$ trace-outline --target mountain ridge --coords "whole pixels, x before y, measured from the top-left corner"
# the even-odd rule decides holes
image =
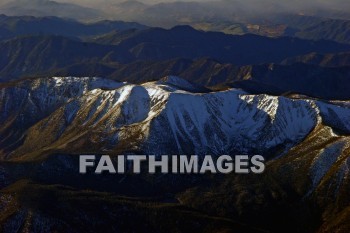
[[[146,210],[150,219],[154,221],[160,212],[172,217],[166,221],[162,229],[179,229],[169,226],[182,218],[176,215],[178,207],[185,208],[191,223],[196,218],[192,211],[207,215],[207,224],[216,230],[223,226],[229,232],[234,230],[236,225],[226,225],[221,222],[212,222],[210,216],[242,223],[250,222],[250,230],[238,224],[242,232],[280,231],[293,232],[300,228],[305,232],[332,232],[336,229],[346,233],[349,200],[348,195],[349,165],[350,101],[328,102],[302,97],[295,99],[281,96],[255,95],[236,89],[214,92],[192,92],[186,89],[190,84],[179,77],[168,77],[162,80],[137,85],[98,78],[53,77],[44,79],[28,79],[0,85],[0,153],[2,159],[0,165],[0,202],[4,209],[0,216],[1,225],[6,227],[21,225],[23,220],[20,216],[36,216],[26,221],[29,228],[55,230],[72,228],[81,215],[99,219],[94,212],[104,205],[103,213],[113,213],[120,208],[130,208],[137,213],[145,213],[137,207],[151,202],[158,205],[157,211],[151,208]],[[164,154],[165,150],[169,154],[211,154],[215,157],[222,154],[262,154],[267,161],[265,174],[229,175],[215,177],[204,175],[200,177],[193,176],[153,175],[144,176],[122,175],[78,175],[78,154],[106,154],[115,155],[125,153]],[[76,196],[70,205],[79,210],[73,219],[71,212],[47,211],[47,206],[53,205],[62,210],[56,203],[65,204],[67,200],[72,200],[70,195]],[[82,202],[88,194],[86,189],[99,204],[90,212]],[[104,216],[104,222],[114,219],[113,226],[120,226],[113,216]],[[145,225],[136,232],[158,227]],[[164,212],[163,206],[172,206],[171,210]],[[58,228],[57,221],[65,223]],[[31,214],[22,214],[29,209]],[[186,230],[191,224],[186,222]],[[44,207],[38,203],[46,203]]]

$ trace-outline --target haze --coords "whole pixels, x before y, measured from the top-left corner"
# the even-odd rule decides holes
[[[131,0],[127,1],[123,0],[54,0],[57,2],[67,4],[56,4],[49,0],[0,0],[0,13],[11,15],[54,16],[68,18],[72,18],[84,21],[91,21],[105,19],[130,21],[134,21],[152,26],[162,26],[166,27],[178,24],[184,24],[210,22],[254,22],[255,19],[263,20],[267,20],[277,14],[283,14],[288,13],[315,16],[320,16],[324,18],[345,19],[350,20],[350,0],[289,0],[196,0],[184,0],[180,1],[166,0]]]
[[[221,2],[244,5],[247,7],[255,8],[256,6],[260,6],[262,11],[263,9],[271,5],[275,5],[282,6],[286,8],[293,10],[297,9],[302,10],[306,8],[313,8],[311,7],[319,8],[323,8],[327,9],[329,7],[335,9],[335,8],[343,10],[348,9],[346,10],[350,11],[350,2],[347,0],[306,0],[308,1],[302,0],[269,0],[211,0],[213,1],[207,0],[183,0],[179,1],[173,0],[139,0],[138,2],[149,4],[155,4],[163,2],[169,3],[170,2]],[[124,0],[102,0],[98,1],[92,0],[74,0],[70,1],[66,0],[56,0],[59,2],[63,2],[74,3],[82,5],[102,5],[105,3],[116,3],[127,2]],[[129,2],[135,2],[135,0],[129,0]]]

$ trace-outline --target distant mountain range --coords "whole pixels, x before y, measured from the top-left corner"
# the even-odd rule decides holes
[[[296,63],[288,65],[268,64],[260,65],[238,66],[226,63],[221,63],[212,59],[205,58],[197,60],[179,59],[175,59],[158,62],[144,61],[134,62],[127,64],[119,64],[111,65],[104,63],[95,63],[89,62],[72,65],[45,74],[42,76],[50,76],[54,75],[63,76],[69,75],[84,76],[94,76],[107,77],[110,79],[139,83],[156,80],[167,75],[177,75],[189,81],[214,89],[221,89],[234,86],[256,94],[265,93],[276,95],[280,95],[291,92],[326,99],[350,99],[347,85],[343,84],[349,82],[350,68],[349,66],[333,68],[321,67],[313,65]]]
[[[19,0],[3,6],[0,10],[17,14],[49,15],[53,14],[83,20],[83,22],[55,17],[11,16],[0,15],[0,232],[8,233],[19,232],[41,233],[46,232],[181,233],[205,232],[210,233],[296,233],[348,233],[350,228],[350,59],[349,25],[347,21],[285,13],[264,19],[254,11],[240,15],[233,14],[244,10],[228,0],[222,0],[223,5],[212,2],[177,2],[148,5],[133,0],[108,6],[111,17],[126,17],[159,21],[164,25],[185,24],[167,29],[119,21],[99,20],[100,12],[76,5],[45,0]],[[259,154],[267,160],[264,174],[132,174],[79,174],[79,154],[112,155],[125,154],[165,155],[180,154],[212,155],[215,160],[218,155]],[[266,6],[267,13],[277,6]],[[226,32],[206,32],[213,29]],[[197,30],[188,25],[203,29]]]
[[[14,16],[10,17],[5,15],[0,15],[0,39],[7,39],[23,35],[55,35],[64,36],[72,38],[91,37],[108,33],[112,31],[117,31],[131,29],[145,29],[148,27],[137,23],[117,21],[100,21],[93,23],[82,23],[74,20],[64,19],[56,17],[44,17],[22,16]]]
[[[299,38],[313,40],[322,40],[320,39],[336,41],[342,43],[350,43],[350,20],[341,20],[323,19],[318,23],[312,24],[308,27],[303,26],[303,28],[294,30],[291,28],[286,31],[284,35],[293,36]]]
[[[14,0],[0,6],[0,13],[13,16],[21,16],[25,15],[30,16],[56,16],[58,17],[69,18],[87,20],[99,19],[103,13],[100,11],[95,9],[89,8],[74,4],[57,2],[48,0]]]
[[[254,35],[233,36],[221,33],[197,31],[188,26],[179,26],[168,30],[159,28],[136,29],[132,27],[144,27],[139,25],[117,22],[103,22],[91,25],[69,22],[54,18],[44,18],[40,20],[33,18],[25,18],[24,24],[19,18],[4,18],[16,24],[3,23],[3,25],[13,25],[13,31],[21,35],[0,42],[0,52],[7,55],[0,60],[0,80],[7,81],[25,77],[50,76],[56,75],[95,76],[107,77],[111,79],[139,83],[146,81],[155,80],[167,75],[177,75],[202,85],[213,88],[221,88],[233,85],[257,93],[281,94],[287,92],[294,92],[316,97],[328,99],[350,99],[345,83],[348,83],[349,71],[348,52],[343,51],[350,51],[350,45],[326,41],[310,41],[286,37],[280,38],[271,38]],[[54,23],[66,25],[66,29],[61,31],[61,34],[68,34],[75,29],[75,35],[82,39],[51,35],[50,27],[45,25],[53,25]],[[37,33],[43,28],[48,35],[24,36],[26,30],[30,33]],[[22,25],[40,25],[36,27],[22,27]],[[108,30],[112,31],[104,34]]]
[[[303,14],[297,12],[289,11],[282,13],[276,4],[264,8],[260,3],[256,2],[259,6],[255,6],[249,11],[247,11],[247,5],[239,1],[222,1],[188,2],[184,1],[164,2],[156,4],[147,4],[136,1],[129,1],[114,3],[107,3],[99,4],[95,3],[95,9],[69,3],[65,3],[47,0],[37,0],[33,1],[25,0],[16,0],[9,3],[0,5],[0,13],[13,16],[31,15],[32,16],[54,16],[79,20],[89,22],[101,20],[119,20],[139,22],[147,25],[170,28],[176,25],[189,25],[197,29],[208,31],[219,31],[231,34],[244,34],[251,33],[270,37],[289,36],[305,39],[320,40],[324,39],[349,44],[350,19],[345,9],[338,10],[334,9],[320,10],[315,9]]]
[[[204,57],[209,57],[216,60],[241,65],[257,64],[274,62],[278,63],[289,57],[305,55],[311,52],[322,53],[336,53],[350,50],[350,45],[340,44],[327,41],[320,41],[316,42],[285,37],[276,39],[252,35],[234,36],[221,33],[197,31],[187,26],[179,26],[168,30],[156,28],[141,30],[129,30],[124,33],[114,33],[103,36],[89,42],[83,42],[62,37],[52,36],[23,36],[1,42],[1,49],[3,54],[7,54],[7,59],[3,60],[0,70],[3,78],[12,76],[16,77],[30,74],[31,69],[37,73],[48,70],[53,66],[57,68],[62,68],[69,64],[74,64],[95,59],[102,61],[107,59],[111,62],[126,62],[147,60],[160,61],[176,58],[194,59]],[[18,66],[6,72],[6,67]],[[105,40],[112,44],[104,45]],[[34,56],[35,61],[28,56]],[[28,68],[24,68],[25,64]]]
[[[278,4],[269,4],[268,8],[258,1],[255,2],[254,7],[239,1],[223,1],[187,2],[183,1],[163,2],[158,4],[150,5],[135,1],[124,1],[126,2],[111,5],[105,11],[112,14],[117,14],[120,19],[142,22],[154,26],[166,27],[168,28],[179,24],[190,25],[198,29],[209,31],[219,31],[231,34],[241,34],[252,33],[265,36],[277,37],[282,36],[291,36],[305,39],[320,40],[322,39],[335,41],[341,43],[350,43],[350,20],[345,8],[343,13],[339,10],[329,9],[321,11],[316,9],[312,10],[306,9],[304,15],[297,12],[289,11],[283,12]],[[247,6],[251,9],[247,12]],[[339,13],[339,17],[335,16]]]

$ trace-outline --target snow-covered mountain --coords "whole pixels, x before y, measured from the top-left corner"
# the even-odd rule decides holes
[[[310,201],[320,209],[324,232],[333,232],[334,228],[347,229],[339,225],[347,221],[334,222],[334,215],[347,219],[347,211],[346,207],[350,205],[348,195],[350,175],[350,102],[346,101],[325,102],[306,97],[290,98],[281,96],[253,95],[238,89],[213,92],[177,77],[169,76],[161,80],[137,85],[96,78],[57,77],[41,79],[30,79],[0,85],[0,155],[2,162],[27,162],[28,170],[24,166],[13,170],[0,162],[0,189],[22,176],[26,177],[34,171],[31,164],[40,161],[38,166],[40,179],[44,177],[54,184],[63,174],[74,175],[74,160],[67,156],[78,154],[106,154],[115,155],[123,153],[162,154],[196,154],[200,155],[245,154],[262,154],[268,161],[265,176],[230,178],[225,178],[226,182],[235,182],[232,186],[221,186],[211,192],[225,196],[224,200],[218,199],[213,195],[200,200],[195,196],[191,197],[191,192],[181,194],[186,196],[181,203],[201,209],[209,203],[231,200],[224,211],[242,212],[246,209],[260,207],[260,203],[264,203],[271,208],[277,201],[271,203],[271,198],[286,203],[296,196],[304,201]],[[168,185],[167,181],[157,181],[160,189],[164,183]],[[245,198],[239,200],[239,194],[244,194]],[[241,188],[248,182],[247,190]],[[120,181],[127,186],[131,184]],[[252,202],[245,202],[247,198]]]
[[[49,148],[69,153],[81,151],[83,144],[85,149],[90,148],[92,152],[127,152],[137,151],[149,154],[195,154],[256,153],[277,156],[281,156],[291,148],[304,140],[318,125],[325,124],[336,130],[350,133],[350,111],[348,107],[333,105],[309,99],[291,99],[279,96],[253,95],[234,89],[217,92],[203,92],[201,88],[177,77],[168,77],[160,81],[137,85],[122,83],[96,78],[56,78],[27,80],[1,88],[0,113],[3,157],[8,158],[22,157],[31,152],[41,154]]]

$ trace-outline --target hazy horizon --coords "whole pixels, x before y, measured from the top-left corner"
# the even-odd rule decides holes
[[[183,0],[179,1],[173,0],[102,0],[98,1],[90,0],[0,0],[0,13],[12,15],[53,16],[68,18],[72,18],[84,21],[93,21],[106,19],[113,20],[133,21],[145,24],[151,26],[156,26],[169,27],[177,24],[200,23],[212,21],[219,22],[253,22],[257,19],[269,20],[276,14],[294,14],[316,16],[326,18],[343,19],[350,20],[350,2],[347,0],[337,0],[333,1],[321,0],[312,0],[308,1],[298,0],[289,1],[273,0]],[[59,6],[56,4],[43,4],[47,2],[70,3]]]
[[[276,0],[183,0],[179,1],[173,0],[102,0],[98,1],[92,0],[36,0],[39,1],[52,1],[77,4],[79,5],[92,7],[98,9],[104,6],[104,4],[115,4],[125,2],[141,2],[147,4],[169,3],[182,2],[195,2],[199,3],[210,2],[214,2],[223,4],[227,5],[231,4],[233,5],[238,4],[239,6],[243,6],[249,9],[250,8],[254,9],[259,8],[264,11],[272,6],[276,6],[281,7],[285,10],[302,10],[316,8],[327,10],[327,9],[336,9],[344,11],[350,12],[350,2],[347,0],[335,0],[331,1],[327,0],[311,0],[307,1],[299,0],[286,1]],[[15,2],[23,2],[27,1],[32,2],[32,0],[0,0],[0,4]]]

